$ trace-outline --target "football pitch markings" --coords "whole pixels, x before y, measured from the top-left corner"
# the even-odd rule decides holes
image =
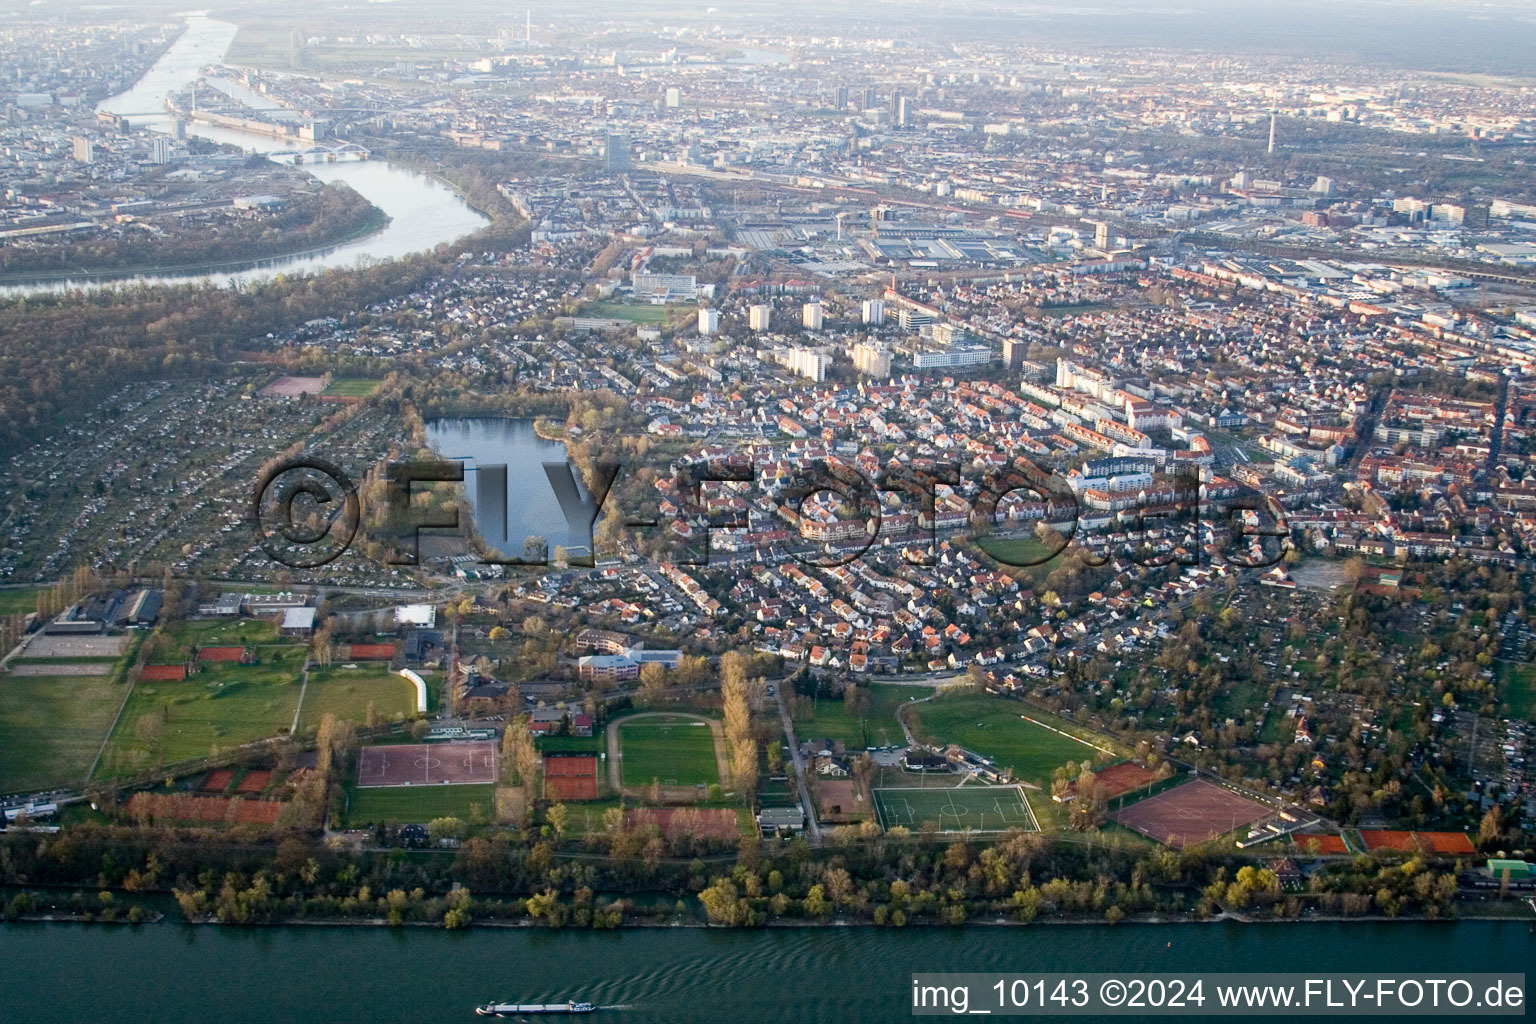
[[[885,831],[899,825],[917,831],[925,821],[935,821],[941,831],[999,832],[1014,828],[1039,832],[1039,826],[1022,788],[1017,786],[979,788],[877,788],[873,794],[880,825]]]

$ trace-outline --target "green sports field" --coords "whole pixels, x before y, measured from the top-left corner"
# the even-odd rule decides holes
[[[589,737],[565,736],[535,736],[535,746],[541,753],[556,752],[603,753],[606,746],[605,734],[600,730],[597,735]]]
[[[415,686],[405,678],[390,673],[386,664],[364,663],[350,669],[339,666],[311,668],[300,714],[299,732],[317,729],[324,715],[331,712],[338,720],[364,724],[367,720],[367,711],[370,701],[380,721],[390,722],[415,716]]]
[[[155,659],[156,663],[171,663],[187,660],[194,647],[217,646],[245,646],[275,644],[279,642],[279,631],[276,622],[251,619],[219,619],[181,622],[170,625],[163,631],[170,642],[167,651]]]
[[[799,714],[795,719],[795,729],[798,737],[806,740],[827,738],[842,741],[850,752],[862,751],[869,746],[902,745],[905,737],[895,718],[895,709],[914,698],[927,697],[931,691],[918,687],[883,684],[877,684],[861,688],[869,700],[867,710],[861,715],[852,715],[841,698],[828,698],[810,702],[796,702]]]
[[[183,681],[141,682],[135,687],[96,773],[99,777],[129,775],[156,766],[208,755],[214,745],[223,749],[288,732],[299,702],[301,673],[306,654],[304,647],[263,648],[260,664],[247,666],[234,663],[209,664]]]
[[[1067,763],[1088,760],[1097,762],[1109,759],[1112,755],[1062,733],[1074,731],[1068,724],[1011,700],[984,696],[942,697],[920,704],[907,713],[916,733],[937,743],[956,744],[993,759],[1000,768],[1012,767],[1016,778],[1038,783],[1049,780],[1055,769]],[[1095,738],[1094,743],[1107,748],[1109,741]]]
[[[1536,665],[1526,664],[1500,664],[1498,673],[1504,701],[1509,704],[1513,716],[1536,722]]]
[[[1053,569],[1058,567],[1056,561],[1062,553],[1031,536],[1007,537],[988,535],[977,539],[977,544],[988,554],[1007,566],[1032,567],[1047,563]]]
[[[42,588],[6,588],[0,590],[0,615],[24,614],[35,611],[37,600],[37,596]]]
[[[0,676],[0,793],[80,785],[107,734],[123,696],[123,686],[117,674],[74,676]]]
[[[327,396],[356,397],[365,397],[378,388],[381,382],[376,379],[354,378],[334,378],[321,394]]]
[[[595,302],[587,305],[581,311],[582,316],[595,317],[619,320],[627,320],[639,324],[663,324],[672,316],[678,314],[683,310],[692,308],[676,304],[668,305],[658,305],[616,302]]]
[[[933,788],[877,788],[873,794],[880,825],[885,830],[900,826],[917,832],[925,822],[934,822],[941,831],[999,832],[1014,828],[1038,832],[1039,827],[1022,788],[1014,786],[977,786]]]
[[[446,785],[442,786],[414,786],[356,789],[349,794],[345,819],[352,826],[374,823],[425,823],[439,817],[456,817],[467,822],[471,819],[473,805],[478,805],[481,814],[488,820],[494,815],[493,787],[489,785]]]
[[[645,716],[623,722],[619,730],[622,765],[622,781],[625,786],[644,787],[659,779],[663,786],[686,786],[719,782],[711,730],[706,722],[681,716],[664,715],[655,717]]]

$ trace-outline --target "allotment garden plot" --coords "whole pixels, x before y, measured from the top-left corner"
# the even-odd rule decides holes
[[[874,790],[874,801],[881,828],[887,830],[900,826],[916,832],[931,821],[943,832],[1000,832],[1012,829],[1038,831],[1039,827],[1023,789],[1016,786],[973,786],[960,787],[882,788]]]

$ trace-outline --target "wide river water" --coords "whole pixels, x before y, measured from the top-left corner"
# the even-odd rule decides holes
[[[477,1002],[587,1000],[603,1006],[595,1024],[874,1024],[909,1018],[910,976],[914,971],[1303,972],[1527,971],[1536,960],[1536,938],[1525,923],[1359,923],[978,927],[954,929],[787,928],[747,931],[636,928],[609,932],[492,928],[455,932],[417,928],[291,927],[264,928],[34,924],[0,926],[0,1019],[23,1024],[150,1024],[434,1024],[471,1021]]]
[[[421,173],[376,160],[302,164],[305,170],[321,181],[346,183],[391,218],[383,230],[312,255],[267,261],[259,268],[229,272],[216,270],[206,274],[155,275],[156,283],[180,283],[205,280],[218,284],[253,281],[280,273],[310,272],[394,258],[425,251],[470,234],[488,222],[442,182]],[[174,120],[165,110],[166,97],[193,82],[207,65],[220,63],[234,37],[238,26],[195,14],[187,19],[187,30],[131,89],[98,104],[98,109],[127,116],[133,125],[169,133]],[[313,143],[276,138],[187,121],[187,133],[257,153],[278,155],[312,147]],[[0,288],[0,294],[13,295],[121,283],[122,279],[84,277],[67,281],[54,280]],[[255,95],[230,82],[222,87],[254,99]],[[214,86],[202,85],[211,94]]]

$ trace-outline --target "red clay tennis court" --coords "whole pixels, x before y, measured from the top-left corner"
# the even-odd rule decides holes
[[[142,669],[140,675],[140,682],[171,681],[180,681],[186,679],[186,666],[182,664],[168,665],[145,665]]]
[[[1125,761],[1105,768],[1096,772],[1096,779],[1102,787],[1106,798],[1111,799],[1148,785],[1157,780],[1156,774],[1142,766],[1129,761]]]
[[[1367,850],[1387,850],[1409,852],[1417,852],[1418,848],[1411,832],[1392,830],[1358,830],[1359,835]]]
[[[241,662],[246,656],[246,648],[231,646],[207,646],[198,648],[197,657],[199,661],[208,662]]]
[[[1297,845],[1305,852],[1310,852],[1314,847],[1317,855],[1344,855],[1350,852],[1342,836],[1335,834],[1298,834],[1293,837]]]
[[[393,659],[396,652],[395,644],[351,644],[349,648],[348,660],[356,661],[361,660],[377,660],[388,661]]]
[[[567,801],[580,801],[595,800],[598,795],[598,759],[595,754],[581,753],[552,752],[544,755],[544,793],[546,798]]]
[[[1453,832],[1413,832],[1393,830],[1368,830],[1362,829],[1357,831],[1368,851],[1384,850],[1400,852],[1442,855],[1470,855],[1476,852],[1475,846],[1465,833]]]
[[[1443,855],[1472,855],[1476,853],[1476,848],[1468,834],[1457,832],[1414,832],[1413,835],[1422,850],[1428,853]]]
[[[272,780],[273,772],[269,770],[253,770],[247,772],[236,788],[236,793],[244,795],[259,793],[265,790]]]
[[[482,784],[496,782],[498,772],[498,757],[495,743],[487,741],[449,743],[369,746],[358,751],[358,787],[387,787],[421,785]]]
[[[206,776],[200,788],[206,792],[224,792],[234,780],[234,772],[230,769],[215,769]]]
[[[1111,815],[1112,819],[1148,837],[1177,849],[1209,840],[1265,817],[1272,812],[1268,807],[1223,787],[1201,780],[1196,780],[1147,798]]]

